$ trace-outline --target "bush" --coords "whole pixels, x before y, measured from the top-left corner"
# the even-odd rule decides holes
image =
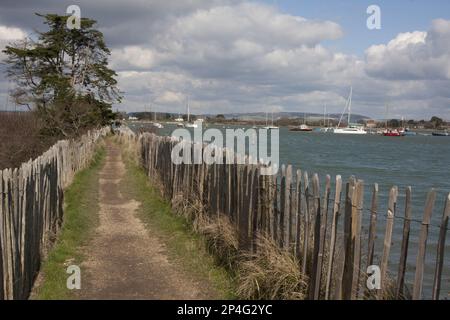
[[[19,167],[22,163],[39,156],[57,141],[56,137],[51,137],[42,135],[42,123],[34,112],[0,112],[0,169]]]

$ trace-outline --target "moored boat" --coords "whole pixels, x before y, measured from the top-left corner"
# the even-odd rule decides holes
[[[308,126],[304,124],[303,124],[299,126],[291,127],[289,129],[290,131],[299,132],[311,132],[314,130]]]
[[[386,130],[383,134],[383,136],[392,137],[399,137],[403,135],[397,130],[395,129],[393,130],[389,129],[391,130]]]
[[[350,91],[350,92],[344,111],[341,116],[341,117],[337,126],[337,128],[333,129],[333,133],[338,134],[343,134],[362,135],[366,135],[367,131],[361,125],[353,124],[351,122],[351,116],[352,96],[353,90],[351,86]],[[347,127],[341,128],[340,125],[343,117],[348,108],[347,117]]]
[[[450,133],[449,135],[448,131],[442,131],[440,132],[434,132],[433,131],[432,136],[441,136],[439,137],[446,136],[450,136]]]

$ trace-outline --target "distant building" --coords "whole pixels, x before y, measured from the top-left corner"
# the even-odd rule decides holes
[[[138,118],[134,116],[130,116],[128,119],[131,121],[135,121],[139,119]]]
[[[377,124],[375,120],[371,119],[366,120],[363,122],[365,122],[365,126],[368,128],[376,128]]]

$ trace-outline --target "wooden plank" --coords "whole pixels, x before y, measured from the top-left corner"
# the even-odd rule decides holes
[[[396,295],[396,299],[400,299],[403,295],[403,291],[404,287],[406,266],[407,261],[409,240],[411,220],[412,215],[411,200],[411,188],[410,186],[406,188],[405,195],[405,211],[402,242],[399,265],[397,279]]]
[[[419,300],[422,296],[423,278],[425,263],[426,247],[428,235],[428,230],[434,205],[436,198],[436,191],[432,188],[427,197],[423,219],[420,231],[418,246],[418,252],[416,262],[416,269],[414,281],[413,293],[412,300]]]
[[[382,298],[384,293],[386,292],[387,276],[388,265],[391,246],[395,212],[396,212],[396,206],[398,194],[398,188],[395,186],[390,189],[389,200],[386,222],[386,227],[384,239],[384,243],[380,269],[380,280],[381,288],[377,293],[378,299]]]
[[[336,240],[338,221],[340,214],[340,202],[342,190],[342,179],[340,175],[336,175],[335,192],[335,196],[333,208],[332,221],[331,226],[330,245],[328,261],[327,274],[325,293],[325,300],[328,300],[330,297],[332,276],[334,260]]]
[[[320,299],[320,295],[321,285],[323,266],[323,262],[325,250],[328,219],[327,219],[329,203],[330,193],[331,177],[327,174],[326,179],[323,201],[323,206],[320,213],[320,218],[319,249],[316,270],[316,282],[315,287],[314,300]]]
[[[303,201],[302,192],[302,174],[301,170],[297,170],[296,173],[296,216],[297,214],[296,223],[296,232],[295,236],[296,246],[296,250],[295,254],[299,260],[301,257],[301,238],[300,240],[301,234],[301,228],[302,206],[302,199]]]
[[[12,221],[12,203],[11,205],[12,197],[12,191],[11,189],[12,185],[11,181],[12,177],[12,173],[11,169],[6,169],[3,174],[4,182],[5,202],[4,206],[5,222],[5,257],[6,262],[5,279],[5,288],[6,290],[5,295],[5,299],[11,300],[14,298],[13,293],[14,295],[13,282],[14,284],[13,263],[12,229],[13,222]]]
[[[292,179],[290,195],[290,201],[289,224],[289,249],[292,255],[296,257],[296,245],[297,241],[296,237],[297,233],[297,189],[296,172],[292,174]],[[295,179],[294,177],[295,174]]]
[[[303,248],[302,267],[301,272],[308,276],[308,268],[307,270],[308,264],[309,244],[310,212],[309,197],[310,199],[309,191],[310,193],[309,179],[308,172],[304,171],[304,181],[305,203],[305,212],[304,217],[305,217],[304,221]]]
[[[320,249],[321,243],[320,245],[321,236],[320,238],[321,222],[322,224],[321,217],[320,192],[319,179],[318,174],[313,174],[312,185],[313,195],[312,193],[313,204],[312,206],[314,211],[313,214],[314,224],[313,222],[314,230],[314,243],[312,261],[312,265],[310,282],[309,297],[310,299],[317,300],[319,295],[320,287],[320,270],[318,268],[321,264]]]
[[[290,249],[290,245],[291,220],[292,222],[291,215],[291,204],[292,198],[291,200],[292,184],[292,166],[288,165],[286,168],[285,177],[285,191],[284,202],[285,200],[284,209],[284,218],[282,222],[283,224],[283,247],[286,251]]]
[[[285,242],[285,235],[287,232],[285,223],[286,219],[285,220],[286,212],[286,205],[288,201],[286,198],[287,194],[286,188],[287,190],[287,186],[286,169],[284,165],[282,165],[281,175],[280,188],[280,207],[278,223],[279,227],[279,234],[278,241],[279,245],[281,248],[285,248],[286,243]]]
[[[0,300],[4,300],[5,299],[5,295],[4,278],[6,268],[5,265],[4,261],[5,247],[5,241],[4,237],[5,235],[4,229],[5,231],[4,224],[4,217],[5,213],[3,207],[4,202],[3,179],[3,170],[0,170]]]
[[[354,300],[358,298],[359,290],[360,279],[361,261],[361,234],[362,214],[363,210],[364,190],[364,180],[358,180],[356,184],[356,195],[355,200],[352,206],[352,233],[354,236],[353,240],[354,244],[354,262],[353,275],[351,295],[351,299]]]
[[[442,272],[444,260],[445,247],[446,235],[448,228],[448,223],[450,215],[450,194],[448,194],[445,205],[442,219],[440,227],[439,240],[438,239],[437,252],[434,280],[432,298],[434,300],[439,300],[440,295],[441,283]]]
[[[367,265],[367,267],[373,265],[374,252],[375,248],[376,230],[377,219],[378,203],[378,197],[379,187],[376,182],[373,186],[371,203],[370,216],[369,234],[368,241]]]
[[[279,224],[280,226],[279,219],[279,215],[278,199],[279,193],[278,188],[278,184],[280,172],[278,174],[273,176],[274,177],[273,184],[273,193],[272,204],[271,204],[273,212],[273,225],[274,233],[273,240],[277,243],[279,243],[280,236],[279,235]]]
[[[342,285],[341,287],[342,293],[341,295],[344,300],[350,300],[352,287],[354,262],[354,251],[352,229],[352,208],[354,203],[355,191],[355,180],[352,176],[346,186],[345,206],[344,227],[344,248],[345,252],[344,257],[344,263],[342,279]]]

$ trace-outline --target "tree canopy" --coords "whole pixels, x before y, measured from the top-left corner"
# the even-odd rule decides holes
[[[3,50],[6,56],[5,61],[8,77],[16,83],[16,88],[11,93],[16,103],[38,111],[39,115],[44,118],[49,133],[67,136],[79,134],[80,130],[107,123],[114,117],[111,109],[112,103],[119,103],[122,99],[117,85],[116,72],[108,67],[109,50],[105,43],[103,34],[95,28],[96,21],[82,17],[79,29],[68,29],[67,24],[68,17],[54,14],[36,14],[41,17],[49,30],[42,32],[38,31],[36,39],[29,38],[12,43]]]

